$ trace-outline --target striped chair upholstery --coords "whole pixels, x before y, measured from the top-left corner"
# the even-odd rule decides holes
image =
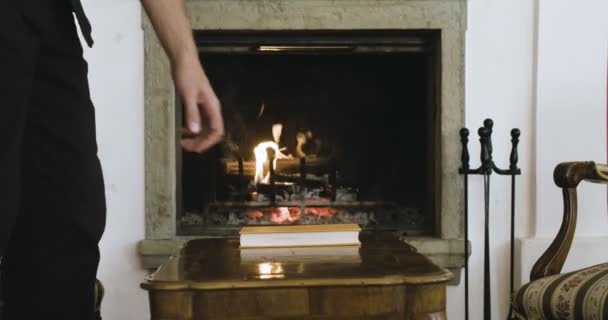
[[[525,285],[515,293],[513,301],[516,317],[520,319],[550,319],[563,320],[588,319],[593,320],[608,319],[608,263],[606,263],[573,272],[555,275],[539,279]]]
[[[101,307],[102,301],[104,297],[105,291],[105,289],[102,283],[99,279],[96,279],[95,288],[94,301],[95,309],[95,313],[94,320],[101,320]]]

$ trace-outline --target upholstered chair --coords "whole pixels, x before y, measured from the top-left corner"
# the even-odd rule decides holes
[[[583,180],[600,183],[608,183],[608,166],[596,164],[592,162],[573,162],[559,164],[554,171],[554,180],[558,187],[562,189],[564,205],[564,213],[561,227],[556,237],[550,246],[534,265],[530,277],[531,282],[526,284],[514,293],[512,301],[517,319],[592,319],[596,320],[608,319],[608,263],[593,266],[577,271],[560,274],[570,249],[575,232],[577,217],[577,187]]]
[[[97,279],[95,285],[95,315],[95,320],[102,320],[101,315],[101,305],[105,292],[105,291],[104,287],[101,281]]]

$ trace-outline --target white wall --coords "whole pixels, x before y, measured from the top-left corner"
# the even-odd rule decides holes
[[[103,308],[103,315],[105,319],[115,320],[148,318],[147,295],[139,288],[139,284],[146,274],[141,268],[136,249],[137,242],[145,238],[144,227],[144,215],[143,82],[143,32],[141,28],[141,9],[138,1],[115,0],[105,0],[85,3],[94,26],[95,48],[86,52],[90,67],[90,81],[93,100],[96,106],[98,139],[101,159],[104,169],[108,210],[107,228],[101,244],[102,261],[100,266],[99,277],[104,283],[107,290]]]
[[[537,126],[537,181],[538,185],[537,220],[536,231],[538,236],[552,236],[559,227],[559,220],[553,218],[561,212],[561,203],[554,201],[559,190],[553,187],[552,174],[553,168],[558,161],[571,160],[595,160],[604,161],[606,157],[606,88],[608,49],[608,2],[599,0],[579,1],[580,5],[572,6],[569,0],[541,0],[540,6],[538,51],[539,59],[538,67]],[[608,220],[606,204],[606,189],[584,183],[581,187],[580,207],[579,228],[584,235],[605,235],[608,230]]]
[[[508,166],[509,129],[516,127],[521,128],[520,165],[525,173],[518,179],[517,229],[522,242],[520,277],[525,280],[532,264],[557,230],[561,217],[560,195],[550,179],[554,165],[563,160],[606,160],[606,64],[608,49],[607,0],[582,0],[575,2],[564,0],[469,0],[469,26],[466,45],[466,124],[474,132],[486,117],[495,119],[495,160],[501,167]],[[139,264],[135,246],[144,236],[143,81],[143,41],[139,0],[106,0],[85,3],[95,28],[96,47],[86,52],[91,65],[90,78],[93,98],[97,107],[100,152],[105,171],[108,202],[108,228],[101,245],[103,257],[99,276],[108,287],[103,313],[106,320],[147,319],[147,302],[145,292],[139,289],[139,284],[145,275]],[[509,191],[509,178],[492,177],[492,237],[493,305],[494,317],[502,318],[506,315],[508,297],[507,286]],[[603,251],[597,250],[595,255],[581,255],[601,241],[608,244],[608,233],[605,188],[590,188],[581,190],[582,212],[578,235],[582,236],[575,244],[580,264],[589,264],[596,260],[608,260]],[[472,312],[471,319],[481,319],[482,284],[482,180],[473,178],[471,182],[471,237],[473,244],[471,267]],[[448,312],[451,319],[462,319],[462,286],[448,288]],[[472,143],[472,165],[477,160],[478,148]]]
[[[536,156],[535,167],[536,178],[535,231],[531,238],[521,239],[521,278],[526,280],[534,262],[547,247],[559,229],[563,209],[560,190],[553,185],[552,172],[556,164],[565,161],[593,160],[606,163],[607,84],[608,36],[608,2],[603,0],[591,0],[577,1],[576,5],[566,0],[537,0],[539,9],[538,17],[536,119]],[[563,271],[569,271],[608,261],[608,225],[606,188],[583,182],[579,188],[579,213],[576,237]]]
[[[510,148],[510,129],[519,128],[522,133],[519,146],[520,164],[523,174],[517,181],[517,226],[518,236],[527,236],[531,232],[533,221],[530,217],[533,194],[532,168],[533,160],[533,109],[534,23],[534,2],[529,0],[469,0],[468,27],[466,39],[466,125],[475,136],[471,139],[471,166],[479,165],[479,145],[476,132],[486,118],[494,118],[494,159],[498,166],[508,169]],[[508,253],[510,214],[510,177],[491,176],[491,259],[493,310],[494,317],[505,318],[507,310],[508,282]],[[481,319],[483,310],[483,191],[482,178],[473,176],[470,180],[470,232],[473,250],[470,260],[471,319]],[[451,319],[461,319],[463,315],[463,285],[458,288],[448,288],[448,313]]]
[[[606,162],[606,87],[608,51],[608,2],[601,0],[572,1],[564,0],[516,0],[512,1],[490,0],[470,0],[466,64],[467,90],[466,119],[468,127],[478,127],[485,116],[498,120],[494,138],[496,162],[501,160],[504,168],[509,149],[497,150],[498,146],[507,146],[506,141],[499,143],[501,136],[506,139],[510,126],[522,128],[521,165],[524,173],[518,183],[517,236],[522,239],[518,262],[516,285],[526,281],[533,264],[554,237],[561,222],[562,212],[561,193],[552,180],[553,169],[559,162],[587,160]],[[608,243],[606,188],[583,183],[580,190],[579,223],[576,240],[564,270],[571,270],[596,263],[608,261],[608,252],[602,250]],[[493,180],[491,229],[492,253],[493,316],[501,318],[506,315],[508,304],[508,200],[508,179],[495,179]],[[471,272],[479,281],[472,281],[472,301],[482,301],[482,231],[481,182],[478,178],[471,186],[471,202],[473,254],[471,258]],[[460,296],[461,288],[450,288],[449,313],[453,318],[460,318],[462,308]],[[480,307],[472,312],[471,319],[481,319]]]

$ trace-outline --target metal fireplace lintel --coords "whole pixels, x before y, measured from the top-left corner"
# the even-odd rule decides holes
[[[289,53],[297,54],[302,53],[310,54],[339,53],[351,54],[432,52],[436,43],[435,38],[438,34],[438,30],[416,31],[405,31],[397,32],[393,30],[378,30],[382,32],[369,32],[356,30],[352,32],[340,32],[336,36],[336,32],[308,30],[304,32],[296,31],[249,31],[245,32],[209,31],[201,31],[195,32],[198,49],[202,53],[260,54]]]

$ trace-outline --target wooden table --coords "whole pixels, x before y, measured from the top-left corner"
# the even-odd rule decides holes
[[[365,240],[360,247],[287,248],[252,251],[257,249],[240,249],[238,240],[222,239],[203,239],[191,241],[140,285],[149,292],[151,320],[216,320],[231,319],[246,320],[306,319],[445,319],[445,285],[453,276],[450,272],[435,265],[411,247],[397,240]]]

